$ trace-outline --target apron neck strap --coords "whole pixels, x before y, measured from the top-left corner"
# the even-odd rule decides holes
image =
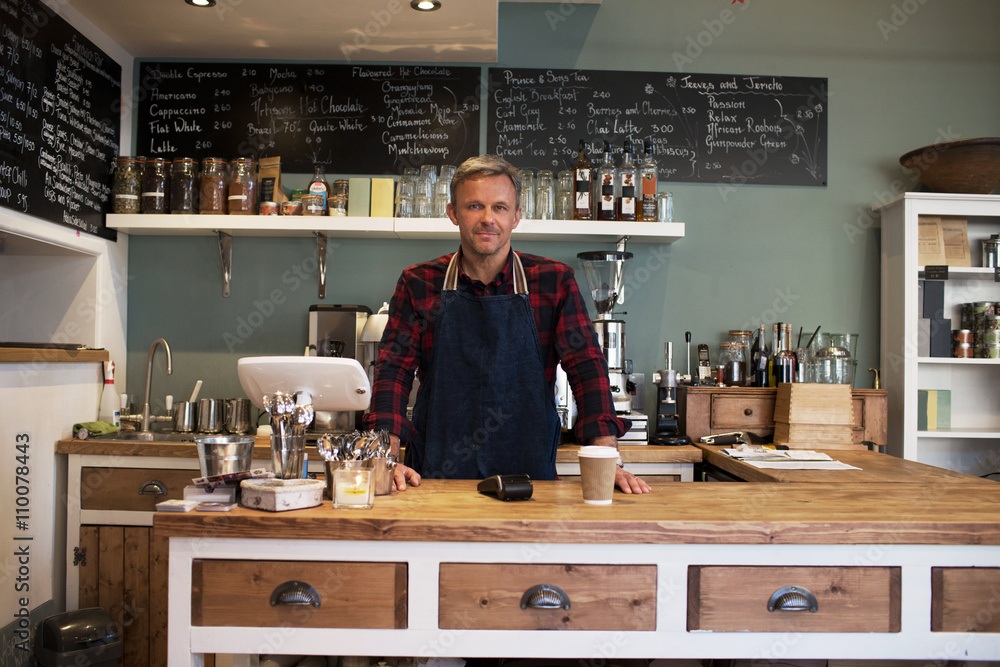
[[[521,294],[525,295],[529,294],[526,276],[520,259],[517,253],[513,251],[513,271],[515,294]],[[460,252],[455,252],[450,260],[446,271],[443,290],[457,290],[460,263],[458,259]]]

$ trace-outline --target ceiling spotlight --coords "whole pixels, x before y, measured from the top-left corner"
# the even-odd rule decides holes
[[[440,0],[411,0],[410,5],[414,10],[427,12],[437,10],[441,8],[441,4]]]
[[[185,0],[186,3],[192,6],[199,7],[212,7],[216,5],[216,0]]]

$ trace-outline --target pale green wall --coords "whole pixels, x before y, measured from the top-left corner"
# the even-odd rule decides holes
[[[829,78],[829,187],[823,188],[748,186],[724,192],[716,185],[668,184],[675,197],[675,218],[687,223],[686,239],[664,247],[633,243],[630,273],[636,287],[627,302],[628,350],[638,373],[661,369],[663,344],[670,339],[678,348],[677,363],[682,370],[684,331],[715,347],[727,329],[775,319],[774,305],[781,307],[780,319],[806,327],[860,332],[859,369],[878,364],[879,306],[879,242],[870,207],[893,192],[916,189],[916,183],[897,163],[900,154],[949,137],[1000,136],[1000,4],[989,0],[894,0],[695,2],[676,0],[606,0],[600,5],[501,3],[499,66],[738,73]],[[232,297],[222,299],[220,258],[214,238],[134,237],[130,241],[128,389],[141,394],[149,343],[163,335],[174,349],[174,376],[154,375],[153,394],[187,396],[197,378],[205,381],[202,398],[242,395],[236,376],[236,359],[253,354],[301,354],[306,338],[308,305],[318,302],[315,280],[296,284],[293,267],[315,268],[313,240],[235,238]],[[326,303],[364,303],[374,310],[389,297],[402,267],[453,250],[457,243],[332,239]],[[272,293],[283,302],[230,354],[223,334],[239,335],[238,322],[267,309]],[[578,251],[600,247],[593,244],[521,243],[518,248],[572,263]],[[690,63],[674,59],[699,41],[705,45]],[[867,370],[855,386],[871,386]]]

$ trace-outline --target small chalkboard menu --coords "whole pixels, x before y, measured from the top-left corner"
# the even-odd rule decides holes
[[[4,82],[0,90],[0,205],[107,238],[116,239],[116,232],[105,227],[104,216],[108,209],[111,169],[119,150],[121,91],[121,66],[38,0],[0,0],[0,81]]]
[[[600,160],[605,140],[610,141],[616,164],[620,158],[625,139],[641,140],[656,159],[661,180],[680,182],[825,186],[827,181],[827,79],[819,78],[654,72],[491,68],[488,109],[487,150],[504,156],[521,168],[568,170],[575,164],[580,138],[590,140],[592,163]]]
[[[432,164],[456,164],[478,152],[480,107],[480,69],[471,67],[374,65],[337,65],[147,62],[141,64],[137,131],[137,151],[147,156],[220,157],[224,158],[280,156],[284,172],[311,174],[316,163],[335,173],[380,174],[402,173],[404,168]]]

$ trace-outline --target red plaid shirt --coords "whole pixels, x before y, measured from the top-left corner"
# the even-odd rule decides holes
[[[560,360],[569,378],[578,410],[575,432],[581,443],[602,435],[622,436],[629,426],[616,416],[611,396],[607,364],[571,268],[558,261],[518,252],[524,268],[544,362],[546,381],[554,387],[556,365]],[[446,269],[451,258],[451,254],[406,269],[398,281],[389,308],[389,320],[380,344],[371,408],[364,418],[365,428],[384,429],[399,436],[402,442],[408,442],[415,428],[405,415],[414,375],[423,383],[432,356],[435,326]],[[458,290],[478,296],[512,294],[514,290],[511,257],[492,283],[484,284],[460,271]]]

